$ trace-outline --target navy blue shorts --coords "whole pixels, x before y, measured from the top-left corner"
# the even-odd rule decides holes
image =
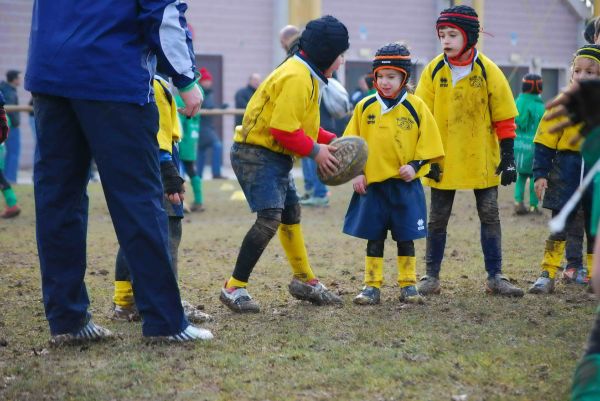
[[[287,206],[298,204],[299,200],[291,173],[293,162],[292,156],[274,152],[264,147],[238,143],[234,143],[230,154],[232,167],[252,212],[256,212],[261,210],[278,208],[283,209]]]
[[[345,218],[343,232],[356,237],[369,240],[384,240],[387,236],[388,229],[392,234],[392,238],[396,241],[408,241],[426,237],[427,233],[426,210],[426,202],[424,192],[420,180],[416,179],[408,183],[399,179],[389,179],[383,182],[368,185],[366,195],[360,195],[354,192]]]

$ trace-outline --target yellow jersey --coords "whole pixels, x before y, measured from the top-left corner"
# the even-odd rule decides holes
[[[438,161],[445,155],[438,127],[433,116],[423,101],[413,94],[405,93],[398,103],[389,108],[377,93],[363,99],[356,105],[353,115],[344,132],[344,136],[354,135],[362,137],[368,144],[368,157],[365,169],[367,184],[381,182],[391,178],[399,178],[399,168],[414,160],[425,160]],[[417,178],[429,173],[429,164],[422,167],[417,173]]]
[[[278,153],[294,155],[292,151],[286,149],[274,139],[269,130],[271,128],[292,133],[300,129],[316,143],[320,125],[319,107],[322,89],[326,84],[307,62],[297,55],[287,60],[267,77],[257,89],[247,105],[244,115],[242,125],[236,127],[234,137],[235,142],[261,146]]]
[[[583,139],[579,134],[583,123],[568,127],[556,133],[550,133],[549,129],[557,124],[569,119],[566,116],[546,121],[542,116],[534,138],[534,143],[539,143],[551,149],[559,151],[574,151],[579,153]],[[573,139],[579,137],[579,138],[575,143],[571,143]],[[544,113],[544,117],[552,111],[551,110]]]
[[[153,85],[155,99],[159,114],[159,130],[157,136],[160,149],[172,153],[172,143],[181,141],[181,128],[177,113],[177,107],[174,98],[169,89],[169,82],[158,76],[154,76]]]
[[[509,84],[501,70],[492,61],[482,54],[477,52],[473,60],[470,73],[453,85],[452,71],[443,53],[429,63],[422,73],[415,94],[425,102],[434,116],[440,131],[445,153],[445,157],[440,164],[443,172],[440,183],[424,178],[422,183],[438,189],[481,189],[499,185],[501,179],[495,173],[500,161],[499,142],[492,123],[516,117],[518,113]]]

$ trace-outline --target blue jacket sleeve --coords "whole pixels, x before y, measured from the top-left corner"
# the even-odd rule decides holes
[[[556,153],[555,150],[538,143],[535,143],[533,166],[533,174],[534,182],[539,178],[546,178],[552,167],[553,160]]]
[[[4,106],[5,104],[5,99],[3,94],[0,90],[0,107]]]
[[[172,78],[174,85],[178,88],[183,88],[192,84],[195,80],[196,67],[191,35],[187,27],[187,23],[184,14],[188,6],[180,0],[138,0],[140,11],[139,15],[147,43],[156,54],[159,70]]]

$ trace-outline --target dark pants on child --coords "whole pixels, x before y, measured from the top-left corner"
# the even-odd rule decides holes
[[[168,216],[168,235],[169,249],[172,259],[172,266],[176,279],[178,276],[178,250],[182,235],[182,225],[180,217],[174,217]],[[121,247],[119,248],[116,259],[115,268],[115,281],[131,281],[131,276],[129,270],[129,264]]]
[[[474,190],[480,223],[480,240],[484,258],[485,268],[490,278],[501,272],[502,259],[501,244],[501,228],[497,201],[498,193],[498,186]],[[434,277],[439,277],[447,236],[447,227],[451,212],[456,190],[442,190],[431,188],[431,200],[426,247],[426,267],[427,275]]]
[[[89,319],[88,309],[89,301],[84,279],[86,267],[86,243],[88,212],[88,198],[86,190],[92,156],[97,163],[107,204],[119,242],[130,267],[136,304],[143,319],[143,334],[147,336],[164,336],[179,333],[188,326],[181,304],[178,286],[171,265],[167,235],[167,217],[162,206],[163,193],[160,179],[157,138],[158,124],[158,112],[155,103],[140,105],[118,102],[79,100],[46,95],[35,95],[34,104],[38,145],[36,152],[34,174],[37,237],[45,311],[52,335],[75,332]]]

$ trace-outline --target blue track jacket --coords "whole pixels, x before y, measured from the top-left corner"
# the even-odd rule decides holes
[[[191,38],[184,15],[187,5],[182,0],[112,0],[90,1],[56,0],[34,0],[28,62],[24,88],[31,92],[71,98],[144,104],[154,101],[152,86],[152,80],[158,63],[162,72],[172,77],[174,85],[179,88],[186,87],[195,80],[195,61]]]

